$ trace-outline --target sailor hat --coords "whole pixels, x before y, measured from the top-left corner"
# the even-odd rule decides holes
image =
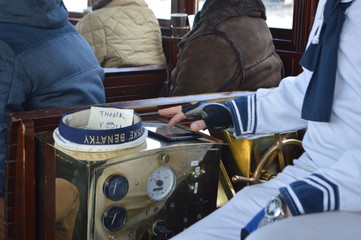
[[[133,117],[133,122],[130,126],[111,129],[86,129],[88,122],[91,108],[87,108],[85,109],[77,110],[63,114],[58,126],[53,133],[53,137],[56,144],[65,149],[84,152],[104,152],[113,151],[135,147],[145,142],[148,134],[146,129],[142,125],[142,121],[139,115],[134,112]],[[113,109],[118,107],[109,107]]]

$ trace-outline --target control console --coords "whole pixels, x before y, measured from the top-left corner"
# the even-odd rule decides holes
[[[168,239],[214,211],[216,207],[221,145],[212,141],[202,138],[193,140],[167,142],[148,137],[145,143],[135,148],[112,152],[96,153],[87,153],[73,152],[56,146],[56,177],[65,179],[74,185],[78,189],[80,197],[80,203],[74,228],[73,239],[103,240],[107,239],[132,240],[159,240]]]

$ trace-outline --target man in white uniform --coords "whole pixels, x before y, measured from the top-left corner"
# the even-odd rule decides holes
[[[257,228],[259,222],[264,223],[272,222],[290,215],[294,216],[331,211],[340,211],[361,212],[361,70],[361,0],[320,0],[313,28],[310,35],[309,46],[302,61],[305,71],[296,77],[288,77],[282,80],[279,87],[272,89],[261,89],[252,95],[237,98],[224,104],[216,104],[202,103],[159,110],[159,114],[173,117],[167,125],[171,126],[187,117],[204,117],[192,123],[191,128],[195,131],[206,128],[224,128],[231,127],[236,138],[245,134],[274,133],[308,128],[303,140],[305,152],[299,159],[294,160],[294,165],[287,167],[273,179],[265,183],[243,188],[225,205],[207,217],[176,236],[174,240],[189,239],[206,240],[234,240],[242,238]],[[341,32],[335,43],[329,35],[335,34],[337,27]],[[334,22],[333,11],[340,11],[335,14],[343,23]],[[334,49],[334,59],[325,49]],[[332,11],[332,15],[328,15],[327,9]],[[272,198],[272,204],[268,204]]]

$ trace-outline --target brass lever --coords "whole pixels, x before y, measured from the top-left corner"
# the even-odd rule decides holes
[[[232,182],[234,183],[245,182],[243,183],[255,184],[267,181],[261,178],[263,173],[266,172],[267,167],[271,165],[278,155],[279,166],[281,170],[285,167],[285,162],[283,152],[284,147],[290,145],[294,145],[298,146],[302,148],[302,141],[297,139],[285,139],[281,137],[281,134],[277,133],[279,134],[275,134],[276,140],[274,145],[273,145],[264,153],[251,177],[245,177],[236,175],[232,176]]]

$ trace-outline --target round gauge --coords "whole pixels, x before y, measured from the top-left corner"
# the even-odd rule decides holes
[[[155,201],[161,201],[167,198],[171,194],[174,189],[176,182],[176,177],[172,169],[166,166],[164,166],[155,170],[150,176],[147,183],[147,193],[150,198]]]
[[[103,188],[104,193],[110,200],[117,201],[121,200],[127,193],[129,186],[127,179],[123,176],[119,175],[111,175],[105,182]]]
[[[127,219],[127,213],[125,209],[119,206],[110,206],[104,213],[102,219],[103,225],[108,231],[113,232],[119,231],[125,224]]]

